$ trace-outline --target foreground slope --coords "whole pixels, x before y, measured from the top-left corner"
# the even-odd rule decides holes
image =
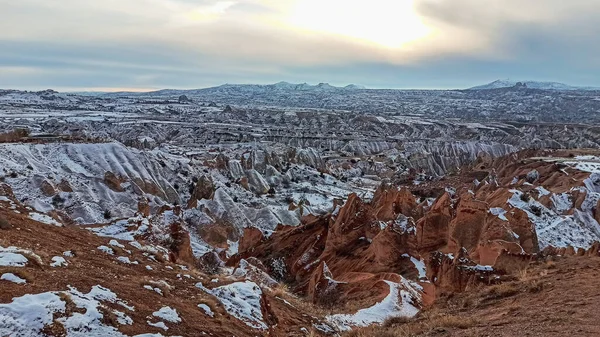
[[[373,327],[356,330],[346,336],[351,337],[382,336],[388,337],[427,336],[451,336],[455,337],[494,336],[504,337],[519,336],[598,336],[600,332],[600,322],[596,319],[597,304],[600,299],[600,289],[595,284],[600,272],[600,257],[578,256],[550,258],[534,263],[514,281],[491,287],[484,287],[470,292],[439,299],[437,305],[429,310],[423,312],[413,320],[389,320],[384,327]]]

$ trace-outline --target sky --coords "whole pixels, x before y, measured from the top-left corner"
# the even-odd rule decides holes
[[[282,81],[314,84],[327,81],[333,85],[359,84],[372,88],[419,88],[432,89],[465,88],[501,79],[553,81],[585,86],[600,86],[600,0],[196,0],[0,0],[0,88],[32,90],[51,89],[66,91],[104,91],[202,88],[228,83],[251,83],[264,84]]]

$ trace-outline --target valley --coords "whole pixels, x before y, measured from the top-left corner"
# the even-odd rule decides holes
[[[578,336],[596,336],[600,328],[581,308],[589,308],[598,294],[582,280],[593,280],[600,255],[600,135],[598,128],[600,90],[496,84],[474,90],[388,90],[279,82],[272,85],[230,85],[198,90],[164,90],[146,93],[61,93],[50,90],[35,92],[0,89],[0,336],[484,336],[513,336],[519,333],[534,336],[563,336],[571,324],[581,324]],[[557,298],[572,289],[589,297]],[[528,323],[539,312],[545,318],[534,324]]]

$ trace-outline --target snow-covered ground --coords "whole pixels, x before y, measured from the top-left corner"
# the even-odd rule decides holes
[[[362,327],[377,323],[382,324],[386,319],[394,317],[401,317],[412,318],[420,311],[414,304],[420,300],[420,293],[421,287],[414,283],[403,280],[401,284],[388,281],[384,281],[390,288],[389,294],[380,302],[368,308],[362,309],[354,314],[337,314],[326,317],[328,321],[342,331],[350,330],[353,327]]]

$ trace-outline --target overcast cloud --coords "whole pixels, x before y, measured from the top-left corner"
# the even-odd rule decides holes
[[[230,83],[271,83],[279,81],[343,84],[356,83],[372,87],[417,88],[460,88],[504,78],[563,81],[570,84],[600,86],[600,0],[372,0],[368,1],[336,0],[62,0],[0,0],[0,87],[28,89],[56,88],[60,90],[101,90],[179,88],[195,88]]]

